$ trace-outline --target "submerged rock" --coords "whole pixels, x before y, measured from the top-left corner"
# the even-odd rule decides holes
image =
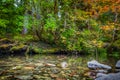
[[[95,60],[91,60],[93,61],[89,61],[88,64],[87,62],[88,68],[93,69],[105,69],[110,70],[111,68],[112,67],[104,64],[102,64]]]
[[[22,67],[22,66],[16,66],[11,69],[16,70],[23,68]]]
[[[62,69],[63,68],[69,67],[68,66],[67,62],[62,62],[61,65]]]
[[[43,65],[51,67],[55,67],[57,65],[49,63],[46,63]]]
[[[14,77],[17,79],[24,80],[32,80],[34,78],[30,75],[19,75]]]
[[[101,77],[99,74],[99,77],[94,80],[120,80],[120,71],[119,73],[115,73],[105,74],[101,74]]]

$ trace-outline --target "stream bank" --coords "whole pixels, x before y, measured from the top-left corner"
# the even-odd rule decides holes
[[[22,55],[26,56],[34,54],[40,54],[43,53],[41,54],[50,53],[54,53],[59,51],[60,49],[55,47],[48,44],[42,43],[44,42],[36,41],[29,41],[25,42],[17,41],[11,39],[5,38],[1,39],[0,40],[0,55],[4,56],[9,55],[7,56],[13,55],[11,56],[18,55]]]

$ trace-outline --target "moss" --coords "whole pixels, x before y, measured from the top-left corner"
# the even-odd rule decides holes
[[[0,38],[0,42],[3,41],[9,40],[6,38],[2,38],[1,40]]]
[[[48,49],[44,49],[43,52],[44,53],[54,53],[60,50],[58,49],[60,48],[52,48]]]
[[[1,46],[0,44],[0,48],[4,48],[5,49],[9,47],[11,45],[7,44],[2,44]]]
[[[14,47],[14,44],[12,44],[13,42],[6,38],[2,39],[0,39],[0,49],[3,50],[1,49],[6,50],[8,51],[13,45]]]
[[[0,44],[4,44],[13,43],[13,41],[7,38],[2,38],[4,39],[0,39]]]
[[[60,49],[56,48],[44,48],[38,47],[34,47],[33,50],[34,52],[39,54],[40,53],[54,53],[58,51]]]
[[[29,41],[34,40],[33,36],[32,35],[17,35],[19,36],[14,36],[14,39],[18,41],[22,41],[25,42]],[[24,38],[22,37],[24,36]]]
[[[2,39],[0,39],[0,49],[2,50],[3,48],[3,51],[7,51],[11,53],[14,53],[14,51],[16,55],[16,51],[18,53],[19,52],[20,53],[24,53],[27,57],[29,53],[30,55],[32,51],[34,55],[34,53],[37,54],[52,53],[54,53],[60,50],[59,48],[56,48],[56,46],[52,46],[49,44],[47,44],[43,42],[37,42],[31,41],[33,42],[29,41],[31,42],[27,41],[22,41],[16,40],[11,43],[11,38],[10,40],[6,38]],[[21,39],[23,38],[24,39],[22,36]]]
[[[28,48],[27,47],[27,45],[21,44],[14,46],[10,49],[10,51],[14,51],[24,49]]]
[[[43,48],[34,47],[33,49],[33,53],[34,52],[39,54],[40,52],[41,54],[43,50],[41,49]]]

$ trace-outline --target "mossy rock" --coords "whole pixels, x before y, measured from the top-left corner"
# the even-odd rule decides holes
[[[39,54],[40,52],[40,54],[43,53],[53,53],[59,51],[57,50],[61,50],[60,49],[52,46],[43,42],[33,42],[31,46],[28,46],[31,48],[29,49],[33,51],[32,52]]]
[[[5,48],[3,49],[8,48],[9,45],[7,44],[2,44],[1,46],[0,44],[0,48]]]
[[[9,49],[14,45],[12,44],[2,44],[1,46],[0,44],[0,49]]]
[[[14,51],[25,50],[27,49],[27,45],[23,44],[19,44],[15,46],[13,46],[10,50],[10,51]]]
[[[39,47],[36,47],[32,48],[32,50],[33,52],[38,54],[45,53],[54,53],[58,51],[60,49],[56,48],[43,48]]]
[[[32,48],[32,50],[34,53],[38,53],[38,54],[42,53],[43,49],[42,51],[42,48],[41,48],[36,47]]]
[[[43,53],[54,53],[60,50],[58,49],[60,48],[49,48],[51,49],[47,49],[43,50]]]
[[[31,54],[32,51],[32,54],[37,54],[50,53],[54,53],[59,51],[61,49],[54,47],[56,46],[53,46],[49,44],[42,42],[31,42],[27,41],[29,42],[16,41],[18,40],[14,41],[10,39],[4,38],[2,39],[0,39],[0,49],[2,54],[2,52],[5,53],[10,53],[15,54],[13,53],[17,54],[15,53],[19,54],[17,53],[22,54],[20,53],[25,54]]]
[[[0,39],[0,45],[3,44],[8,44],[13,43],[13,41],[7,38],[2,38],[4,39]]]
[[[8,53],[10,53],[11,46],[12,48],[14,46],[14,44],[0,44],[0,50],[1,54]]]

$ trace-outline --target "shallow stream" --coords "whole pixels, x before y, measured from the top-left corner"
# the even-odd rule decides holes
[[[94,79],[90,79],[87,75],[87,72],[89,72],[89,69],[87,67],[87,61],[89,61],[89,58],[87,57],[78,57],[72,56],[70,57],[62,55],[37,55],[27,58],[22,56],[12,57],[1,58],[0,61],[0,80],[92,80]],[[114,71],[114,67],[116,60],[112,58],[110,60],[106,60],[103,62],[101,63],[107,64],[113,67],[113,71]],[[64,62],[65,64],[65,65],[63,64]]]

